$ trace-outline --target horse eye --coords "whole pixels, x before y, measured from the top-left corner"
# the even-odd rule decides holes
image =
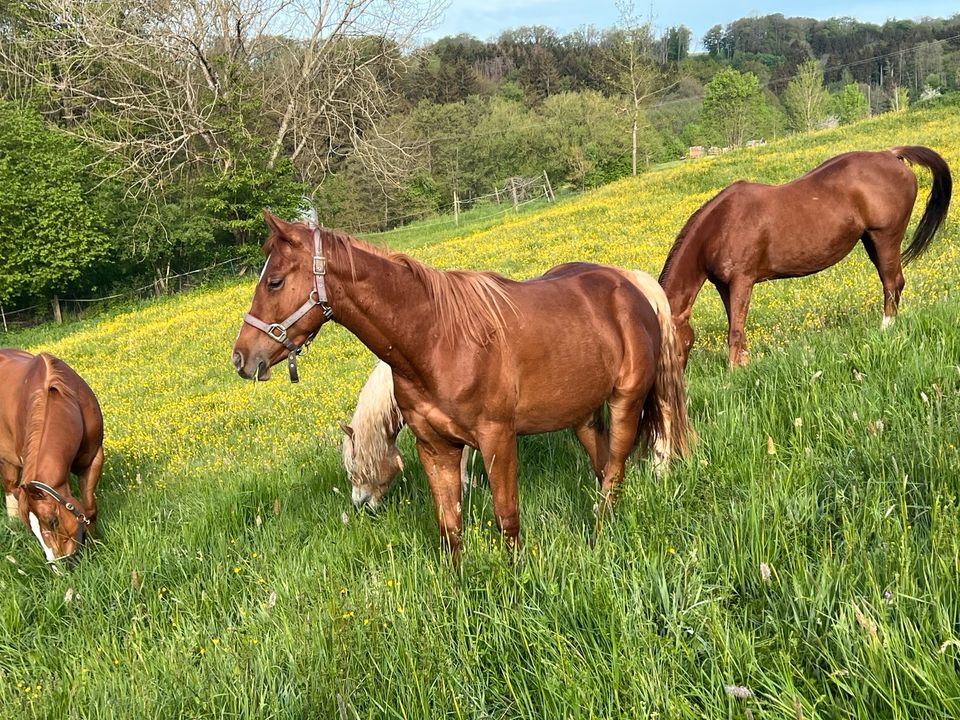
[[[272,278],[268,280],[268,290],[276,290],[280,288],[284,283],[284,278]]]
[[[49,520],[48,525],[50,531],[54,531],[58,528],[59,524],[59,519],[55,516]]]

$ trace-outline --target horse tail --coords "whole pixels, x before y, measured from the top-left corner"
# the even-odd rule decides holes
[[[46,424],[48,401],[51,391],[57,391],[67,398],[74,399],[75,395],[57,366],[58,360],[47,353],[41,353],[34,359],[43,363],[41,383],[31,393],[25,435],[25,451],[22,474],[23,482],[35,481],[38,466],[41,442]]]
[[[665,468],[673,456],[686,456],[689,452],[691,439],[694,435],[687,412],[683,362],[676,335],[669,302],[662,288],[654,278],[641,271],[632,271],[627,274],[655,310],[661,333],[660,354],[651,395],[645,405],[643,418],[641,422],[641,436],[646,445],[654,448],[656,466]]]
[[[940,155],[927,147],[919,146],[903,146],[894,148],[890,151],[899,158],[928,168],[932,174],[932,189],[923,215],[909,245],[902,254],[902,261],[905,266],[923,254],[941,225],[948,212],[952,194],[952,178],[948,165]]]

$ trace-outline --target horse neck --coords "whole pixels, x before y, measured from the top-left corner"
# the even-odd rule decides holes
[[[670,304],[672,314],[676,317],[689,318],[692,306],[707,277],[701,252],[704,234],[696,232],[696,228],[687,226],[682,232],[672,247],[659,280]]]
[[[416,366],[416,358],[422,355],[424,344],[430,342],[440,319],[428,290],[409,267],[344,238],[338,238],[327,251],[330,256],[326,278],[330,303],[334,310],[334,319],[352,333],[379,358],[392,367],[410,371]]]
[[[42,378],[39,388],[32,391],[28,405],[24,442],[25,451],[23,461],[22,482],[38,480],[55,488],[68,482],[70,462],[55,451],[66,448],[50,447],[64,443],[53,443],[51,439],[45,437],[50,429],[55,427],[68,434],[77,409],[72,406],[72,394],[53,365],[51,357],[43,353],[36,358],[43,363],[37,374]],[[48,447],[55,452],[47,452]]]

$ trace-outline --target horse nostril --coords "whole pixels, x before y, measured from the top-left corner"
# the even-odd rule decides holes
[[[241,370],[244,364],[244,360],[242,354],[238,351],[234,351],[232,355],[233,365],[238,371]]]

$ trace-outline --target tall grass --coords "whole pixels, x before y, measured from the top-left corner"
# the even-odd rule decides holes
[[[960,358],[957,203],[945,233],[907,275],[907,303],[895,327],[880,332],[880,284],[863,260],[851,259],[824,276],[763,287],[749,321],[754,362],[736,373],[725,369],[722,312],[706,291],[695,316],[701,337],[688,370],[691,415],[700,437],[692,457],[658,479],[642,459],[631,468],[620,504],[594,547],[589,546],[595,490],[587,459],[569,432],[522,439],[519,483],[524,546],[515,565],[501,551],[483,478],[468,491],[463,566],[455,573],[440,552],[431,499],[408,435],[401,436],[407,475],[377,515],[353,511],[337,452],[336,420],[346,418],[373,360],[346,331],[327,328],[302,361],[303,383],[244,384],[229,369],[229,348],[253,288],[249,281],[149,302],[60,328],[45,327],[5,338],[13,344],[58,353],[86,377],[99,395],[106,415],[108,462],[99,494],[101,541],[62,577],[49,574],[35,542],[13,521],[0,526],[0,717],[9,718],[81,717],[614,718],[943,718],[960,716],[960,432]],[[486,265],[523,275],[579,243],[581,256],[655,270],[673,235],[693,202],[742,174],[773,181],[807,170],[815,152],[912,140],[933,145],[960,168],[960,128],[945,110],[868,123],[857,130],[819,135],[628,181],[478,234],[404,247],[444,265]],[[606,244],[590,233],[592,220],[617,229]]]

